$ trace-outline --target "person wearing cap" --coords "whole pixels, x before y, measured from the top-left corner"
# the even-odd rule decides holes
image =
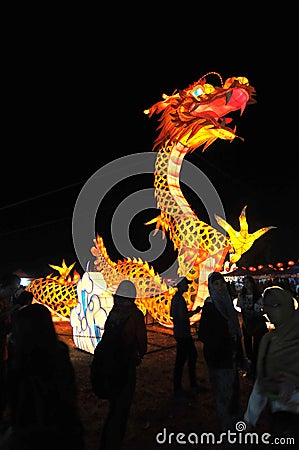
[[[98,345],[106,343],[109,347],[112,336],[117,336],[121,356],[120,361],[121,365],[118,369],[119,373],[119,378],[124,381],[117,381],[118,386],[115,386],[115,392],[109,399],[109,411],[104,423],[100,439],[100,444],[99,448],[102,450],[120,449],[124,438],[129,414],[135,391],[136,383],[136,366],[139,365],[147,350],[147,334],[144,316],[135,303],[136,295],[136,287],[132,281],[126,279],[121,281],[114,295],[114,304],[105,322],[105,328],[102,339]],[[110,374],[113,379],[117,374]]]
[[[173,322],[173,334],[176,341],[176,355],[173,376],[174,397],[178,397],[185,393],[184,392],[182,385],[183,370],[186,362],[188,362],[188,369],[190,385],[191,389],[199,391],[201,387],[197,384],[196,375],[197,350],[191,333],[190,322],[189,318],[201,311],[201,307],[199,305],[194,311],[188,311],[187,305],[183,294],[186,292],[191,281],[184,277],[177,285],[177,291],[174,295],[171,302],[170,315]]]
[[[275,327],[262,337],[259,349],[257,367],[257,377],[248,401],[247,408],[244,415],[244,419],[249,429],[253,429],[256,425],[262,412],[268,404],[270,431],[273,438],[278,436],[294,438],[298,448],[299,440],[299,314],[298,305],[291,292],[278,286],[272,286],[265,289],[263,294],[262,307],[269,320]]]
[[[237,306],[241,309],[243,341],[245,354],[249,363],[249,369],[247,374],[250,378],[254,379],[256,375],[256,368],[258,351],[260,342],[263,335],[268,332],[266,321],[266,319],[260,310],[261,296],[261,292],[257,283],[252,276],[246,275],[243,280],[243,286],[241,290],[238,294]]]
[[[218,272],[212,272],[208,278],[208,282],[209,296],[205,299],[200,320],[198,327],[198,338],[203,344],[203,354],[207,367],[211,386],[216,408],[220,430],[222,433],[229,429],[235,431],[235,423],[241,418],[240,395],[239,374],[238,367],[243,361],[243,355],[241,337],[242,336],[237,313],[233,306],[233,302],[228,289],[227,284],[222,274]]]

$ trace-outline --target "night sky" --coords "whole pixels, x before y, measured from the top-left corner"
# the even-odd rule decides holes
[[[158,115],[149,119],[142,111],[161,99],[163,93],[170,95],[177,89],[183,89],[210,71],[218,72],[224,80],[232,76],[245,76],[256,90],[256,104],[247,106],[243,116],[234,118],[238,136],[244,137],[244,141],[236,139],[231,143],[218,140],[203,153],[200,149],[185,157],[207,176],[220,196],[228,221],[235,229],[239,227],[238,217],[243,207],[247,204],[247,219],[251,233],[265,226],[277,226],[260,238],[242,258],[238,265],[254,265],[299,260],[298,192],[298,135],[294,108],[299,99],[296,82],[295,57],[290,56],[295,45],[286,53],[277,40],[264,40],[262,31],[256,42],[239,43],[227,38],[225,46],[219,42],[211,47],[199,37],[177,47],[174,36],[168,40],[166,33],[155,40],[143,38],[141,25],[129,37],[115,36],[115,41],[104,44],[99,39],[92,42],[85,36],[55,38],[43,35],[41,40],[30,34],[16,46],[14,54],[18,64],[6,68],[10,97],[4,127],[5,139],[1,180],[0,225],[1,271],[22,269],[37,276],[50,273],[49,264],[60,265],[64,258],[69,266],[75,260],[77,271],[81,270],[73,244],[72,233],[73,212],[79,193],[89,179],[108,163],[124,156],[142,152],[151,152],[157,133]],[[110,227],[113,214],[119,202],[135,191],[153,186],[153,174],[145,174],[119,182],[105,197],[97,213],[96,232],[103,236],[110,258],[116,261],[132,255],[122,255],[114,248]],[[149,232],[155,228],[143,224],[158,214],[158,210],[149,208],[133,218],[130,227],[130,237],[134,246],[141,251],[147,249]],[[200,219],[207,221],[206,212],[198,199],[186,187],[185,194]],[[152,264],[159,272],[173,257],[171,243],[167,243],[165,254]],[[291,42],[285,34],[284,41]]]

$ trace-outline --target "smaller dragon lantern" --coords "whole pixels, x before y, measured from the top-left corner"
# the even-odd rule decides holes
[[[68,267],[65,262],[65,260],[62,261],[62,266],[48,265],[60,273],[54,277],[52,273],[44,278],[38,278],[33,280],[26,288],[27,291],[32,292],[34,297],[37,302],[44,304],[55,314],[68,319],[70,318],[70,312],[72,308],[76,306],[78,302],[77,293],[77,284],[80,278],[80,276],[78,272],[74,270],[73,276],[69,275],[75,265],[75,262]]]

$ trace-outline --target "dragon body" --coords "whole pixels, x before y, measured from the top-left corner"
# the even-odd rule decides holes
[[[156,231],[160,228],[169,235],[178,256],[178,277],[185,276],[192,281],[188,291],[184,294],[189,311],[202,304],[208,293],[207,286],[207,276],[212,271],[221,271],[227,256],[231,263],[236,263],[244,252],[248,251],[256,240],[273,227],[265,227],[249,235],[245,205],[239,217],[240,230],[236,231],[222,218],[215,215],[216,220],[226,233],[221,233],[210,225],[200,220],[190,206],[180,187],[180,172],[185,156],[199,148],[204,151],[218,139],[232,141],[236,138],[243,139],[236,135],[236,129],[231,128],[232,120],[228,114],[238,111],[242,114],[246,106],[255,103],[255,91],[245,76],[228,78],[224,83],[220,75],[214,72],[210,72],[188,87],[169,96],[163,94],[163,99],[144,111],[150,118],[155,114],[160,115],[158,129],[159,133],[152,150],[157,152],[154,178],[155,196],[160,215],[147,223],[156,223]],[[109,291],[113,292],[121,280],[128,278],[135,283],[137,293],[136,304],[144,313],[148,312],[156,321],[165,326],[172,327],[172,321],[170,315],[170,304],[176,288],[168,286],[156,271],[145,260],[129,258],[116,262],[110,259],[101,236],[97,235],[90,251],[95,258],[94,263],[95,271],[101,273]],[[47,284],[41,279],[30,285],[33,292],[37,294],[43,303],[52,302],[45,293],[45,289],[49,289],[49,282],[56,284],[60,280],[48,280]],[[92,287],[88,290],[91,299],[85,309],[90,314],[96,314],[92,297]],[[79,308],[80,324],[77,328],[83,336],[86,330],[86,320],[80,316],[83,310]],[[207,75],[216,75],[220,81],[220,87],[206,82]],[[58,297],[59,308],[64,311],[64,315],[69,315],[69,307],[61,304]],[[87,291],[81,289],[82,305]],[[192,321],[199,320],[200,314],[192,316]],[[69,290],[73,290],[73,284],[69,284]],[[70,297],[69,306],[74,302]]]

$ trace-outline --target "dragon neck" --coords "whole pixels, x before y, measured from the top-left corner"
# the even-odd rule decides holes
[[[155,170],[155,196],[157,201],[157,205],[161,212],[165,229],[169,234],[174,246],[174,250],[178,250],[178,258],[180,269],[180,274],[189,270],[195,262],[198,264],[209,256],[217,256],[217,260],[222,259],[222,255],[226,254],[230,246],[226,236],[204,222],[200,221],[189,205],[182,192],[180,186],[180,172],[183,160],[189,148],[180,143],[170,145],[166,145],[159,150],[156,161]]]
[[[169,206],[171,206],[171,216],[173,217],[184,214],[195,216],[181,190],[180,183],[180,172],[184,158],[189,149],[180,143],[169,146],[165,146],[160,149],[157,156],[155,168],[155,196],[157,200],[157,206],[164,214],[168,214]]]
[[[181,190],[180,183],[180,173],[183,161],[185,156],[190,149],[179,142],[172,146],[169,156],[167,171],[167,183],[169,191],[177,206],[180,210],[180,213],[189,214],[194,214],[184,196]]]

